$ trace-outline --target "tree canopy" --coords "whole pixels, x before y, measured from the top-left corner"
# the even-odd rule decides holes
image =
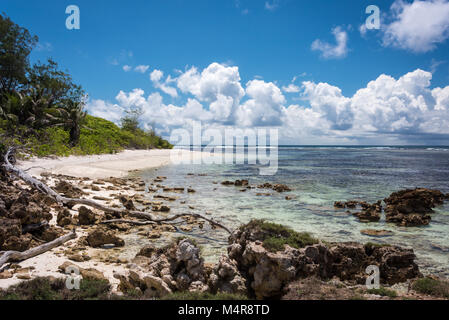
[[[0,14],[0,98],[3,98],[7,93],[11,93],[27,82],[27,78],[26,76],[29,65],[29,55],[38,41],[38,37],[31,35],[29,31],[13,22],[10,18],[3,14]]]

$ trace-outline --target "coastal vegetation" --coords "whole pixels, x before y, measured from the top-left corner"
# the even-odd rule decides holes
[[[69,73],[61,70],[57,62],[50,58],[45,62],[30,63],[29,56],[38,42],[38,37],[33,35],[26,29],[18,25],[5,15],[0,16],[0,150],[11,145],[18,146],[29,154],[43,157],[53,155],[58,156],[115,153],[125,149],[139,149],[168,148],[172,147],[168,142],[160,137],[152,130],[146,131],[139,127],[139,112],[128,112],[121,121],[121,127],[107,120],[88,115],[85,109],[87,96],[81,85],[76,84]]]
[[[109,293],[110,289],[110,285],[108,281],[97,279],[84,279],[80,281],[80,290],[68,290],[66,284],[66,280],[62,278],[46,278],[42,277],[27,281],[22,282],[3,291],[0,291],[0,300],[104,300],[114,298]]]
[[[371,289],[367,290],[368,293],[377,295],[384,296],[392,298],[396,298],[397,297],[397,293],[393,290],[383,287],[378,288],[380,289]]]
[[[419,279],[414,282],[412,287],[415,291],[425,294],[445,298],[449,298],[449,282],[442,280],[436,279],[429,277],[426,277]]]
[[[261,234],[260,239],[263,243],[264,248],[272,252],[280,251],[284,250],[284,246],[288,245],[294,248],[301,248],[310,245],[318,243],[318,240],[312,237],[309,233],[303,232],[297,232],[285,226],[265,221],[266,220],[252,220],[245,228],[253,229],[254,228],[259,229]]]
[[[66,280],[63,278],[39,277],[32,280],[22,282],[5,290],[0,290],[0,300],[143,300],[150,297],[146,297],[141,291],[128,292],[123,295],[118,295],[110,292],[111,286],[108,281],[99,279],[81,279],[79,290],[68,290],[66,284]],[[216,294],[184,291],[186,292],[178,292],[170,294],[160,300],[247,300],[247,296],[228,293],[218,293]]]

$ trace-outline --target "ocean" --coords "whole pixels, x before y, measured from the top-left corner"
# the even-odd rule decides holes
[[[421,147],[405,146],[401,147],[359,146],[348,147],[336,146],[280,146],[278,150],[278,170],[274,176],[259,176],[260,166],[244,164],[197,164],[169,165],[161,168],[144,171],[141,175],[149,182],[157,176],[166,176],[167,180],[163,184],[169,187],[191,187],[197,191],[192,194],[177,194],[179,200],[170,204],[172,213],[192,212],[206,215],[233,229],[252,219],[264,219],[289,226],[298,232],[306,231],[325,241],[342,241],[373,242],[412,247],[417,255],[417,262],[423,272],[449,276],[449,201],[435,209],[430,225],[419,227],[401,227],[386,222],[383,215],[380,222],[362,223],[355,217],[333,206],[335,201],[358,200],[373,202],[386,198],[393,192],[407,188],[423,187],[436,189],[449,194],[449,147]],[[186,233],[195,238],[202,247],[206,261],[214,262],[226,250],[228,234],[221,230],[207,227]],[[265,182],[286,184],[294,191],[286,193],[271,192],[272,196],[257,196],[257,193],[270,191],[255,189],[242,192],[240,187],[220,185],[223,180],[247,179],[254,187]],[[394,235],[380,238],[360,234],[362,229],[383,229],[392,231]],[[286,195],[292,196],[293,200],[285,200]],[[143,240],[136,240],[140,246]]]

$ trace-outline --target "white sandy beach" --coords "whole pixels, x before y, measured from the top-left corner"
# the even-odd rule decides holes
[[[146,169],[160,167],[171,163],[171,158],[172,150],[162,149],[164,150],[126,150],[116,154],[112,154],[85,156],[74,156],[55,158],[33,158],[29,160],[19,162],[18,166],[23,169],[32,168],[27,172],[38,177],[42,172],[49,172],[55,174],[61,174],[76,177],[88,177],[92,179],[115,177],[123,177],[128,175],[129,171]],[[191,158],[202,157],[202,152],[191,152]]]

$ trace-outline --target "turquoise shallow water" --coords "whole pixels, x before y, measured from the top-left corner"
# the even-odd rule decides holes
[[[348,241],[389,243],[413,248],[418,257],[417,261],[423,271],[449,276],[449,202],[436,209],[429,226],[407,228],[385,223],[384,219],[377,223],[361,223],[343,210],[334,210],[333,205],[334,201],[358,199],[373,202],[386,197],[395,191],[406,188],[424,187],[438,189],[445,193],[449,193],[449,149],[445,148],[381,147],[279,147],[279,166],[276,176],[259,176],[258,166],[245,164],[235,165],[172,165],[143,172],[142,176],[149,181],[158,176],[166,176],[165,186],[190,186],[198,192],[191,194],[177,194],[179,200],[170,204],[173,213],[190,212],[205,214],[230,227],[234,228],[254,218],[261,218],[287,225],[298,231],[306,231],[321,239],[329,241]],[[213,230],[206,227],[189,232],[203,247],[203,252],[207,261],[216,261],[220,254],[226,251],[227,234],[220,230]],[[256,196],[256,192],[269,192],[256,189],[241,193],[240,188],[223,186],[219,182],[247,178],[252,186],[265,182],[285,183],[292,188],[292,192],[279,194],[274,191],[272,196]],[[359,231],[366,228],[393,230],[393,237],[378,238],[362,235]],[[293,197],[293,200],[284,200],[287,194]]]

